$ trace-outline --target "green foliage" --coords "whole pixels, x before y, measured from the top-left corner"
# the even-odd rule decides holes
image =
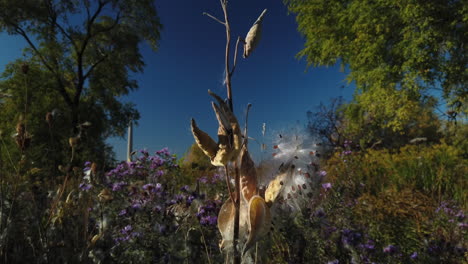
[[[454,199],[461,204],[468,203],[467,184],[468,166],[466,160],[462,155],[462,151],[456,147],[443,143],[429,146],[423,146],[408,145],[396,151],[384,150],[369,150],[365,152],[346,152],[338,153],[327,162],[331,178],[338,182],[353,180],[359,184],[354,187],[356,191],[361,188],[372,194],[377,194],[391,187],[398,190],[413,189],[431,197],[438,201]],[[365,187],[359,187],[360,183]]]
[[[349,67],[348,81],[356,83],[357,89],[353,101],[343,107],[339,114],[344,114],[344,120],[340,120],[342,130],[339,134],[360,142],[362,147],[370,147],[376,144],[386,147],[400,147],[415,137],[425,137],[430,141],[437,141],[439,137],[437,129],[440,125],[433,113],[438,102],[445,102],[447,109],[446,116],[453,121],[460,120],[466,123],[468,73],[467,69],[468,61],[467,51],[464,43],[468,42],[467,30],[468,24],[468,3],[464,1],[392,1],[388,0],[372,1],[345,0],[341,1],[313,0],[309,1],[295,0],[283,0],[290,10],[296,17],[299,32],[305,36],[306,41],[305,46],[298,56],[306,59],[309,65],[333,65],[339,63],[344,67]]]
[[[27,51],[34,63],[40,65],[41,70],[48,74],[51,89],[55,91],[51,96],[59,96],[66,107],[64,111],[71,117],[68,129],[69,136],[75,136],[78,131],[76,126],[93,114],[97,116],[102,124],[101,136],[121,135],[130,120],[136,120],[140,117],[133,105],[120,102],[119,97],[137,88],[137,82],[130,77],[131,73],[141,72],[144,65],[139,48],[140,44],[146,40],[155,51],[160,35],[161,26],[153,1],[116,0],[108,1],[43,1],[39,3],[35,1],[24,1],[19,4],[14,1],[5,0],[0,2],[0,30],[23,37],[28,43]]]
[[[54,88],[56,84],[49,72],[44,70],[39,63],[17,61],[8,65],[2,76],[5,80],[0,83],[0,91],[12,96],[8,98],[4,98],[0,105],[1,112],[0,121],[4,146],[0,151],[0,154],[5,162],[5,168],[11,167],[12,163],[16,164],[21,157],[20,153],[26,156],[29,163],[48,172],[46,177],[58,174],[58,165],[66,165],[70,162],[71,150],[69,145],[70,127],[72,116],[58,91]],[[74,158],[74,164],[81,164],[87,159],[97,161],[102,167],[109,166],[113,161],[113,152],[105,142],[107,136],[116,133],[112,131],[118,128],[123,129],[126,116],[119,116],[115,121],[107,119],[104,109],[94,102],[85,97],[81,105],[84,112],[88,112],[85,120],[92,125],[88,128],[82,130]],[[15,142],[16,127],[20,123],[24,125],[27,133],[32,139],[28,147],[23,152]],[[126,115],[127,110],[119,109],[120,115]],[[27,74],[22,72],[23,66],[28,68]],[[14,157],[10,163],[10,157]]]
[[[305,57],[310,65],[333,65],[338,62],[344,65],[349,65],[351,71],[349,77],[349,81],[355,81],[359,88],[364,90],[382,87],[399,87],[411,90],[422,88],[433,88],[440,84],[446,97],[466,98],[466,85],[468,78],[466,67],[468,59],[464,43],[468,42],[467,30],[468,10],[466,1],[392,1],[388,0],[376,1],[345,0],[341,1],[314,0],[310,1],[294,0],[285,0],[289,10],[297,16],[298,29],[306,38],[305,48],[299,53],[299,57]]]
[[[434,112],[435,102],[433,98],[427,97],[420,97],[414,93],[404,90],[398,91],[393,89],[375,88],[375,89],[356,95],[353,101],[348,104],[342,106],[343,118],[342,133],[348,138],[360,142],[362,148],[370,147],[375,144],[380,144],[380,147],[396,148],[409,143],[412,139],[420,137],[425,137],[427,142],[438,142],[441,136],[439,131],[441,126],[440,122]]]

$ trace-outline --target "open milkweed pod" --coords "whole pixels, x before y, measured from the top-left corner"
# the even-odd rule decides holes
[[[197,144],[200,148],[210,159],[211,160],[215,157],[218,150],[218,146],[216,142],[206,133],[198,128],[194,119],[191,119],[191,130]]]
[[[251,158],[246,146],[243,146],[241,154],[241,165],[240,170],[241,180],[240,178],[241,183],[241,187],[242,195],[247,203],[248,203],[253,196],[258,194],[257,185],[257,178],[255,166],[253,161]]]
[[[282,192],[283,192],[284,188],[284,183],[290,175],[291,171],[291,167],[289,163],[285,166],[283,162],[278,169],[277,175],[269,184],[265,192],[265,200],[268,205],[271,206]]]
[[[270,210],[265,201],[262,197],[256,195],[251,198],[249,203],[248,210],[248,225],[249,235],[243,249],[243,255],[260,239],[268,233],[270,229],[271,223],[271,217]]]
[[[242,141],[242,137],[239,124],[237,119],[228,106],[219,96],[208,90],[208,93],[215,98],[218,104],[212,103],[212,105],[219,123],[218,136],[218,151],[215,156],[212,160],[212,164],[216,166],[222,166],[226,165],[230,161],[234,161],[238,156],[241,150]]]
[[[234,229],[234,223],[235,209],[234,204],[230,198],[222,205],[218,217],[217,222],[218,228],[222,236],[222,241],[220,245],[220,249],[225,249],[232,246],[232,241]]]
[[[219,124],[218,133],[218,141],[217,143],[206,133],[198,128],[198,127],[193,119],[191,121],[191,126],[193,135],[197,144],[210,159],[212,164],[215,166],[225,166],[228,162],[233,161],[237,158],[241,150],[242,136],[239,124],[236,118],[226,103],[219,96],[208,90],[208,93],[215,98],[218,104],[212,103],[213,108]]]

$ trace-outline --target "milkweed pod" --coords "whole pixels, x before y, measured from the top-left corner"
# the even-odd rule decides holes
[[[250,200],[248,208],[248,221],[249,235],[243,249],[243,255],[260,239],[268,233],[270,229],[271,223],[271,217],[270,210],[265,201],[262,197],[256,195]]]
[[[253,162],[247,149],[247,147],[243,146],[241,154],[241,164],[240,168],[241,182],[241,186],[242,194],[246,202],[249,202],[252,197],[258,193],[257,188],[257,177],[254,162]]]
[[[211,160],[215,157],[218,150],[218,146],[216,142],[206,133],[198,128],[198,127],[194,119],[191,119],[191,125],[192,133],[197,144],[200,148]]]
[[[234,229],[233,221],[234,221],[235,212],[235,208],[233,203],[231,199],[229,198],[223,205],[220,210],[217,221],[218,228],[222,236],[221,249],[224,249],[232,245],[232,241]]]
[[[265,200],[267,204],[271,205],[277,198],[282,191],[283,187],[283,174],[279,174],[275,179],[270,182],[265,192]]]
[[[262,21],[267,9],[265,9],[258,18],[250,29],[245,39],[244,50],[243,58],[247,58],[249,56],[256,47],[260,41],[262,29]]]

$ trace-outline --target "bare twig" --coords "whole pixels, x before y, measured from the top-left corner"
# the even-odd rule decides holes
[[[227,6],[227,2],[222,0],[221,1],[221,5],[224,13],[225,19],[226,34],[226,38],[227,42],[226,43],[225,62],[226,84],[227,90],[227,94],[229,106],[232,112],[234,112],[233,108],[232,97],[232,89],[230,71],[229,63],[230,43],[231,38],[230,31],[230,25],[228,17]]]
[[[223,22],[217,18],[210,14],[205,12],[203,12],[203,15],[205,15],[213,19],[223,25],[226,25],[225,22]]]
[[[249,103],[247,106],[246,113],[245,123],[244,134],[244,139],[243,144],[246,148],[247,147],[248,139],[248,116],[250,109],[252,105],[252,104]]]
[[[231,78],[232,76],[233,75],[236,68],[237,61],[238,47],[238,46],[241,41],[244,45],[245,44],[245,40],[243,39],[239,36],[236,43],[234,58],[234,62],[231,72],[229,74]]]

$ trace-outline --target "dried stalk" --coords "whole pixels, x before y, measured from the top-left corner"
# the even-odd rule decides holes
[[[202,13],[206,15],[219,23],[224,25],[226,30],[226,38],[225,61],[225,82],[227,90],[227,99],[229,107],[232,113],[233,111],[232,86],[231,79],[232,76],[236,67],[237,59],[237,52],[240,41],[244,42],[240,37],[237,39],[236,48],[234,56],[234,64],[232,70],[230,70],[230,63],[229,59],[230,51],[231,33],[229,19],[227,9],[227,0],[220,0],[221,5],[224,15],[224,22],[212,15],[207,13]],[[233,202],[234,202],[235,207],[234,232],[233,236],[234,264],[241,264],[241,256],[238,250],[237,246],[239,238],[239,230],[240,208],[240,180],[239,167],[237,163],[234,163],[235,171],[235,196],[232,192],[228,175],[228,169],[225,165],[226,175],[226,181],[230,197]]]
[[[225,26],[226,30],[226,42],[225,65],[225,80],[227,92],[227,97],[228,105],[231,111],[234,112],[234,109],[232,101],[232,87],[231,78],[236,68],[237,60],[237,51],[239,47],[239,42],[245,43],[243,39],[240,37],[237,38],[236,49],[234,53],[234,65],[230,71],[229,58],[231,39],[231,28],[229,22],[229,18],[227,10],[227,0],[220,0],[221,6],[223,10],[224,16],[224,22],[214,16],[207,13],[202,13],[211,18],[217,22]],[[234,164],[235,177],[234,175],[235,189],[235,194],[233,194],[230,184],[230,178],[228,175],[228,167],[226,166],[224,167],[226,171],[226,182],[228,189],[229,195],[234,204],[235,211],[234,222],[233,246],[234,254],[234,264],[241,264],[241,256],[237,246],[239,239],[239,231],[240,195],[240,180],[239,167],[236,161]],[[226,259],[227,261],[229,257],[229,253]]]

